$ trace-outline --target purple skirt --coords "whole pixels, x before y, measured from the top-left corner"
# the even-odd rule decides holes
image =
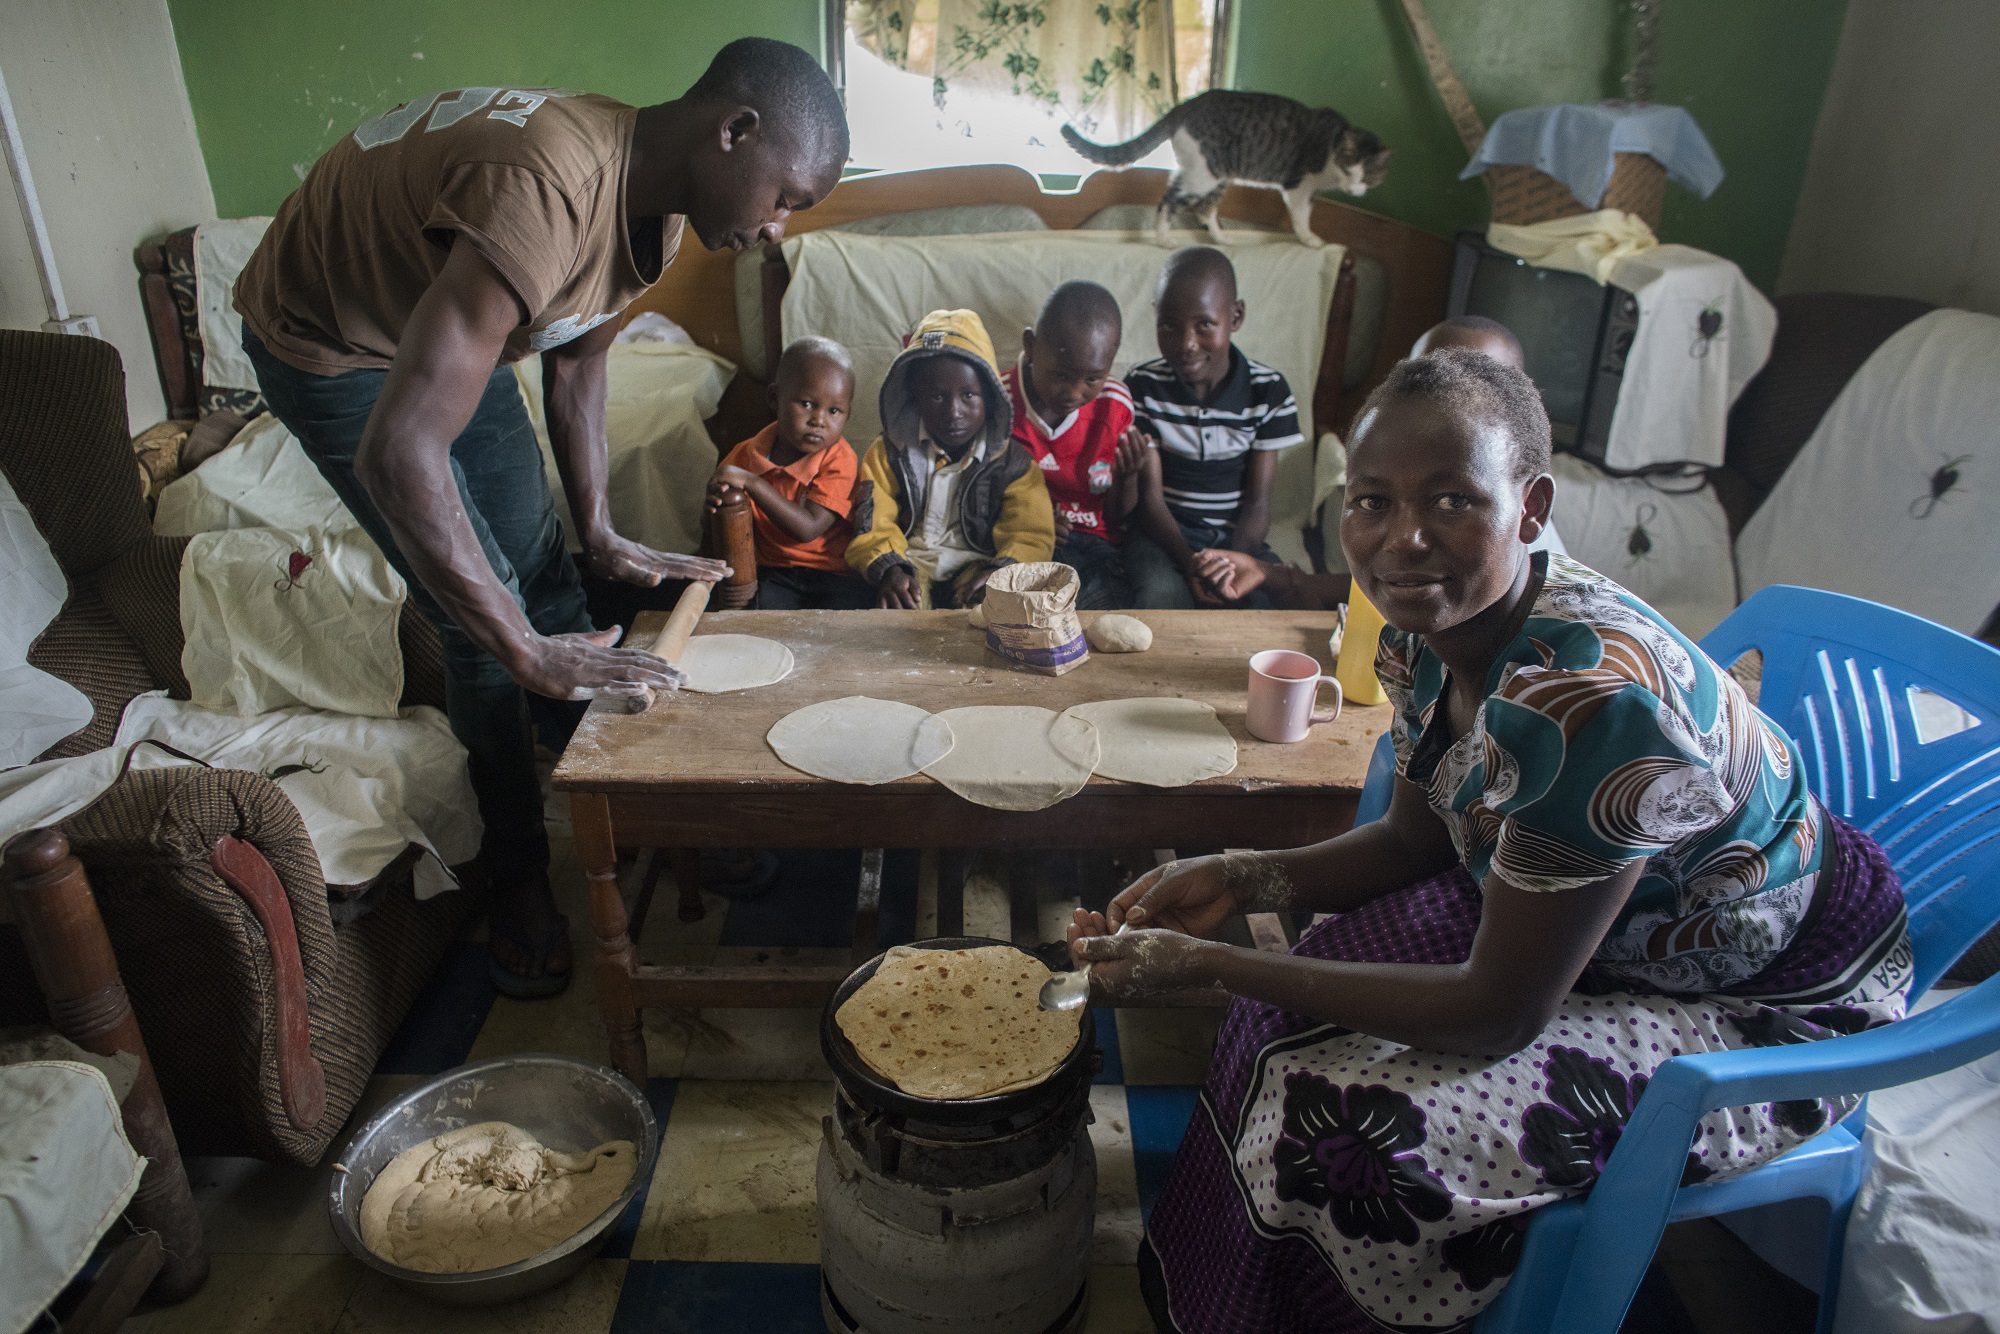
[[[1872,839],[1828,815],[1829,843],[1812,912],[1791,945],[1760,973],[1724,995],[1654,996],[1612,990],[1588,973],[1535,1043],[1506,1058],[1449,1055],[1389,1043],[1250,1000],[1235,1000],[1218,1038],[1207,1083],[1148,1227],[1173,1326],[1181,1334],[1298,1334],[1450,1328],[1472,1319],[1505,1288],[1534,1208],[1589,1189],[1655,1069],[1675,1055],[1813,1040],[1890,1022],[1903,1016],[1911,966],[1900,883]],[[1480,920],[1480,889],[1462,866],[1322,922],[1303,936],[1292,953],[1327,960],[1451,964],[1467,958]],[[1851,1098],[1724,1109],[1702,1119],[1682,1180],[1727,1178],[1782,1154],[1852,1110]]]

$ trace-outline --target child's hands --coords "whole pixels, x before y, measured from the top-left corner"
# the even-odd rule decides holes
[[[1058,508],[1053,514],[1054,534],[1055,541],[1058,545],[1065,541],[1071,536],[1073,530]]]
[[[737,498],[745,494],[740,488],[730,485],[717,473],[708,483],[704,500],[704,508],[707,513],[712,515],[718,512],[723,505],[734,503]]]
[[[1121,478],[1141,471],[1147,451],[1153,447],[1151,439],[1135,425],[1127,428],[1117,444],[1114,465],[1114,475]]]
[[[909,567],[899,565],[891,568],[878,585],[877,607],[884,609],[903,609],[916,610],[921,606],[914,573]]]
[[[1240,600],[1265,583],[1268,576],[1268,566],[1249,554],[1221,548],[1212,548],[1194,553],[1193,575],[1217,598],[1232,602]]]
[[[756,475],[746,470],[729,465],[724,465],[717,468],[711,479],[711,488],[719,484],[723,487],[746,491],[756,479]]]
[[[982,571],[969,581],[962,593],[962,599],[968,608],[982,602],[988,581],[995,570],[991,567]]]

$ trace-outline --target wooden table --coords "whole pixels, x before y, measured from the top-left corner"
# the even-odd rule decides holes
[[[787,643],[797,660],[793,675],[775,686],[726,695],[665,695],[645,714],[622,714],[594,705],[554,770],[554,787],[569,792],[576,849],[590,879],[599,1000],[617,1068],[637,1080],[647,1069],[638,1009],[644,1006],[818,1006],[848,971],[825,967],[640,966],[634,951],[632,918],[651,896],[620,889],[617,868],[619,847],[668,850],[684,905],[701,912],[694,849],[709,847],[867,848],[856,926],[856,962],[873,955],[882,848],[1047,849],[1222,846],[1287,847],[1324,839],[1349,828],[1375,739],[1387,724],[1389,707],[1351,708],[1297,745],[1257,742],[1243,728],[1248,655],[1269,647],[1301,650],[1327,663],[1334,613],[1200,610],[1139,612],[1155,631],[1154,647],[1142,654],[1097,655],[1061,678],[1017,670],[988,652],[962,612],[735,612],[704,615],[699,632],[755,634]],[[1238,767],[1230,774],[1170,790],[1094,777],[1079,794],[1040,812],[1008,812],[973,805],[924,775],[873,787],[832,782],[786,767],[764,741],[771,725],[798,708],[852,694],[902,701],[936,712],[967,705],[1038,705],[1057,711],[1085,701],[1176,694],[1210,703],[1239,743]],[[640,617],[632,638],[646,643],[663,618],[653,612]]]

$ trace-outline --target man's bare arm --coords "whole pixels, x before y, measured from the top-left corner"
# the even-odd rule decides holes
[[[543,396],[551,449],[561,476],[578,537],[593,575],[649,587],[669,578],[720,580],[730,572],[725,562],[657,551],[617,534],[610,519],[608,497],[608,459],[605,414],[609,350],[615,336],[614,322],[609,322],[542,355]]]
[[[450,449],[474,413],[509,335],[526,316],[512,291],[471,244],[455,244],[443,269],[414,309],[355,456],[354,473],[384,517],[415,574],[453,620],[479,647],[493,654],[523,687],[557,698],[581,697],[600,687],[677,686],[678,674],[662,660],[638,651],[610,648],[618,632],[543,637],[537,634],[488,561],[468,516],[451,467]]]

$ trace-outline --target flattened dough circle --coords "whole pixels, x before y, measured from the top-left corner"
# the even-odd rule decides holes
[[[685,689],[698,693],[724,693],[772,685],[786,678],[795,666],[792,651],[781,642],[755,636],[732,634],[700,635],[690,640],[676,664],[688,677]]]
[[[1081,790],[1097,764],[1100,749],[1096,729],[1087,719],[1034,706],[973,706],[946,710],[935,716],[947,723],[954,738],[953,751],[938,762],[925,766],[924,771],[967,800],[996,809],[1030,811],[1049,807]]]
[[[767,741],[783,762],[806,773],[843,782],[874,785],[909,777],[950,754],[955,740],[947,722],[914,705],[862,696],[852,696],[808,705],[781,718],[767,733]]]
[[[1065,713],[1089,721],[1097,730],[1101,752],[1095,771],[1102,776],[1161,787],[1176,787],[1232,772],[1237,762],[1237,743],[1207,703],[1177,697],[1144,697],[1093,702],[1074,706]]]

